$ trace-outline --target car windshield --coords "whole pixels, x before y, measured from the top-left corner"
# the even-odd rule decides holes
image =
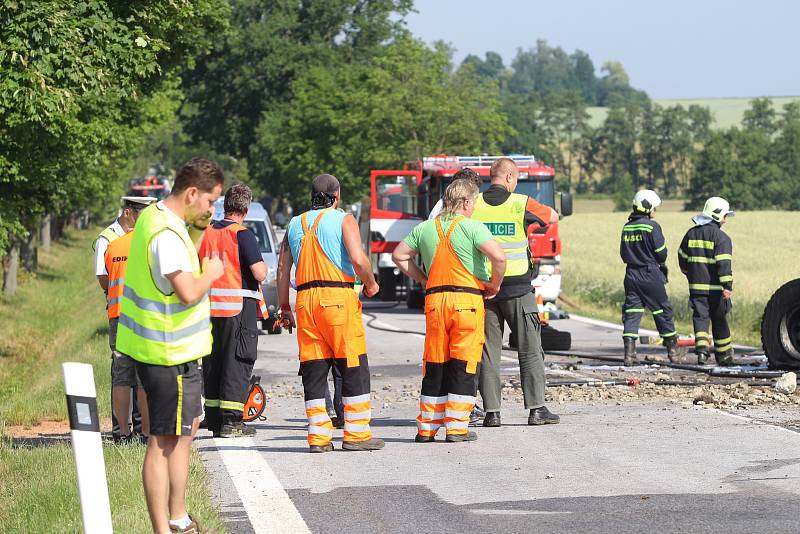
[[[256,236],[259,245],[260,253],[272,253],[272,249],[264,221],[252,221],[244,220],[243,225],[252,231]]]

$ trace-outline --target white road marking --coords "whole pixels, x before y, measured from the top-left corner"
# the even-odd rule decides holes
[[[576,321],[600,327],[621,331],[623,330],[623,326],[621,325],[601,320],[594,319],[570,313],[569,318]],[[659,335],[657,331],[652,330],[640,329],[639,332],[642,335],[655,336]]]
[[[256,534],[277,534],[281,533],[292,534],[296,533],[303,534],[311,532],[304,520],[261,453],[255,449],[251,438],[224,439],[216,438],[214,442],[232,481],[238,493],[243,507]]]
[[[775,428],[784,432],[787,432],[795,436],[800,436],[799,432],[780,426],[775,424],[769,423],[748,417],[730,413],[726,411],[720,409],[714,408],[708,408],[711,410],[724,415],[753,424],[757,425],[770,427]]]
[[[587,324],[619,331],[623,331],[623,326],[622,325],[605,321],[582,316],[570,313],[569,318],[570,319]],[[654,330],[644,329],[639,329],[639,335],[654,336],[659,336],[658,332]],[[733,344],[733,347],[743,350],[754,351],[759,349],[755,347]]]
[[[469,512],[480,515],[552,515],[573,514],[569,511],[543,511],[529,510],[505,509],[507,510],[499,509],[473,509]]]

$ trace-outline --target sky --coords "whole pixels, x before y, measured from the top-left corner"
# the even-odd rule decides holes
[[[622,62],[634,87],[645,90],[653,99],[775,96],[800,96],[800,0],[548,0],[415,0],[417,12],[406,16],[407,26],[414,35],[429,43],[442,40],[456,47],[455,61],[460,62],[468,53],[483,57],[486,51],[497,51],[508,66],[518,48],[529,49],[540,38],[571,53],[578,47],[589,54],[598,72],[604,61],[615,60]]]

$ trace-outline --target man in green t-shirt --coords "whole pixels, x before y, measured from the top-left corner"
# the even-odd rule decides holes
[[[469,219],[479,190],[476,184],[469,180],[456,180],[445,189],[442,215],[417,226],[394,251],[393,259],[399,269],[425,287],[426,332],[423,373],[416,443],[432,443],[439,428],[445,426],[447,442],[474,441],[478,436],[467,428],[475,402],[477,369],[481,359],[484,340],[484,297],[491,298],[496,294],[502,282],[506,262],[504,252],[482,223]],[[413,261],[417,253],[421,255],[427,274]],[[491,277],[484,266],[487,257],[491,265]]]
[[[492,234],[482,222],[467,218],[464,218],[454,230],[450,239],[456,254],[466,269],[478,279],[488,283],[490,278],[484,253],[480,250],[482,245],[488,241],[494,241]],[[440,241],[434,219],[424,222],[415,227],[409,235],[402,242],[419,253],[427,271],[430,272],[432,261]],[[440,218],[443,231],[447,233],[453,217],[446,214]]]

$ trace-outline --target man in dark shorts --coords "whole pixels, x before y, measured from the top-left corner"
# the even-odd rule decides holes
[[[211,352],[210,307],[207,294],[213,282],[223,274],[223,264],[219,258],[206,259],[201,267],[193,239],[187,230],[187,224],[199,234],[211,219],[213,202],[220,196],[224,177],[218,165],[208,159],[194,158],[180,168],[170,195],[162,201],[147,207],[140,215],[131,245],[122,298],[117,337],[117,349],[136,360],[137,371],[148,398],[150,436],[143,466],[144,491],[154,532],[199,532],[198,524],[186,513],[185,502],[191,445],[202,411],[202,382],[198,361]]]

